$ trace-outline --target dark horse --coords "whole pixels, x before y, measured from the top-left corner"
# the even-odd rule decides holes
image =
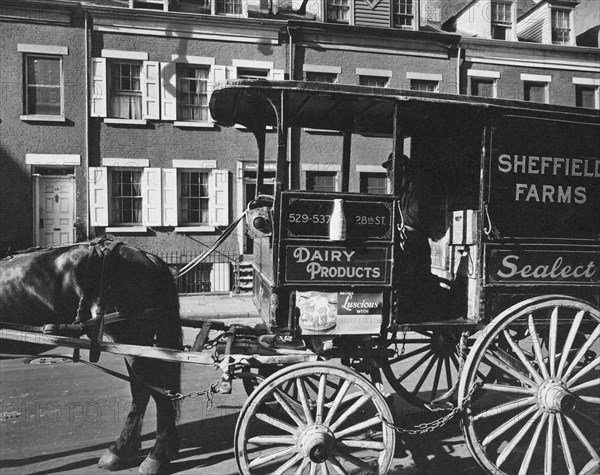
[[[29,250],[5,258],[0,261],[0,319],[3,323],[36,326],[71,324],[76,321],[93,328],[98,319],[97,307],[107,312],[119,311],[119,316],[113,324],[106,321],[103,332],[117,343],[162,347],[178,350],[182,348],[182,334],[177,290],[171,272],[165,263],[157,257],[133,247],[107,239],[100,239],[87,243]],[[132,397],[131,408],[120,436],[106,451],[98,463],[101,468],[115,470],[125,468],[140,448],[142,420],[151,395],[157,406],[156,442],[139,469],[141,474],[163,473],[178,450],[179,441],[176,429],[178,405],[160,391],[153,391],[150,387],[160,388],[176,393],[180,391],[180,364],[139,357],[127,357]],[[0,339],[0,352],[36,354],[49,348]]]

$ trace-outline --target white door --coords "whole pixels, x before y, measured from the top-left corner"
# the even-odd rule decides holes
[[[37,246],[69,244],[74,242],[74,226],[75,186],[74,177],[49,177],[43,176],[39,178],[38,197],[39,220],[37,238]]]

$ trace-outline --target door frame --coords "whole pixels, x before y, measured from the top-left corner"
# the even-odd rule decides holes
[[[71,187],[70,198],[71,204],[73,225],[72,234],[72,243],[75,243],[76,239],[76,231],[75,227],[76,213],[76,204],[75,200],[76,192],[76,188],[75,175],[43,175],[37,173],[32,174],[33,182],[33,230],[34,246],[41,246],[40,219],[40,185],[44,179],[58,179],[56,178],[68,179]]]

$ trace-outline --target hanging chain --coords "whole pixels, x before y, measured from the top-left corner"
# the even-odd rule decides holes
[[[206,407],[211,410],[213,406],[213,394],[219,393],[218,387],[221,382],[216,382],[212,384],[211,383],[210,387],[202,391],[192,391],[187,394],[177,393],[170,393],[169,396],[173,400],[179,401],[188,398],[196,398],[201,396],[206,395]]]
[[[437,429],[442,427],[459,413],[464,405],[469,402],[473,394],[480,385],[479,383],[475,383],[468,392],[464,400],[462,405],[454,407],[449,413],[442,417],[431,422],[422,423],[416,425],[412,428],[402,428],[385,419],[380,413],[377,413],[377,417],[379,417],[385,425],[397,432],[412,435],[419,435],[432,432]]]

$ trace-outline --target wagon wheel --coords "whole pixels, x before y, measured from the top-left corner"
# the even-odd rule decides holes
[[[387,348],[391,347],[396,351],[394,356],[381,364],[384,375],[394,390],[405,400],[423,409],[426,404],[448,391],[457,381],[460,363],[459,350],[458,346],[463,328],[441,327],[436,327],[430,330],[414,331],[402,333],[394,333],[386,342]]]
[[[522,473],[567,474],[588,474],[600,472],[600,333],[600,311],[584,302],[566,296],[547,296],[530,299],[505,311],[493,320],[474,345],[467,359],[459,388],[459,402],[464,404],[463,432],[470,451],[482,467],[494,475]],[[486,390],[477,401],[463,401],[476,383]],[[481,381],[480,374],[482,369],[494,367],[496,378],[493,382]],[[507,343],[511,350],[504,350]]]
[[[367,379],[347,368],[326,362],[309,362],[287,367],[264,380],[246,402],[239,416],[235,432],[235,452],[239,471],[243,474],[277,474],[292,473],[297,474],[362,473],[385,474],[391,465],[395,443],[395,432],[384,423],[381,418],[391,422],[392,416],[389,408],[383,397]],[[311,390],[309,382],[317,377],[318,383],[316,394]],[[295,398],[286,389],[291,382],[297,389]]]

